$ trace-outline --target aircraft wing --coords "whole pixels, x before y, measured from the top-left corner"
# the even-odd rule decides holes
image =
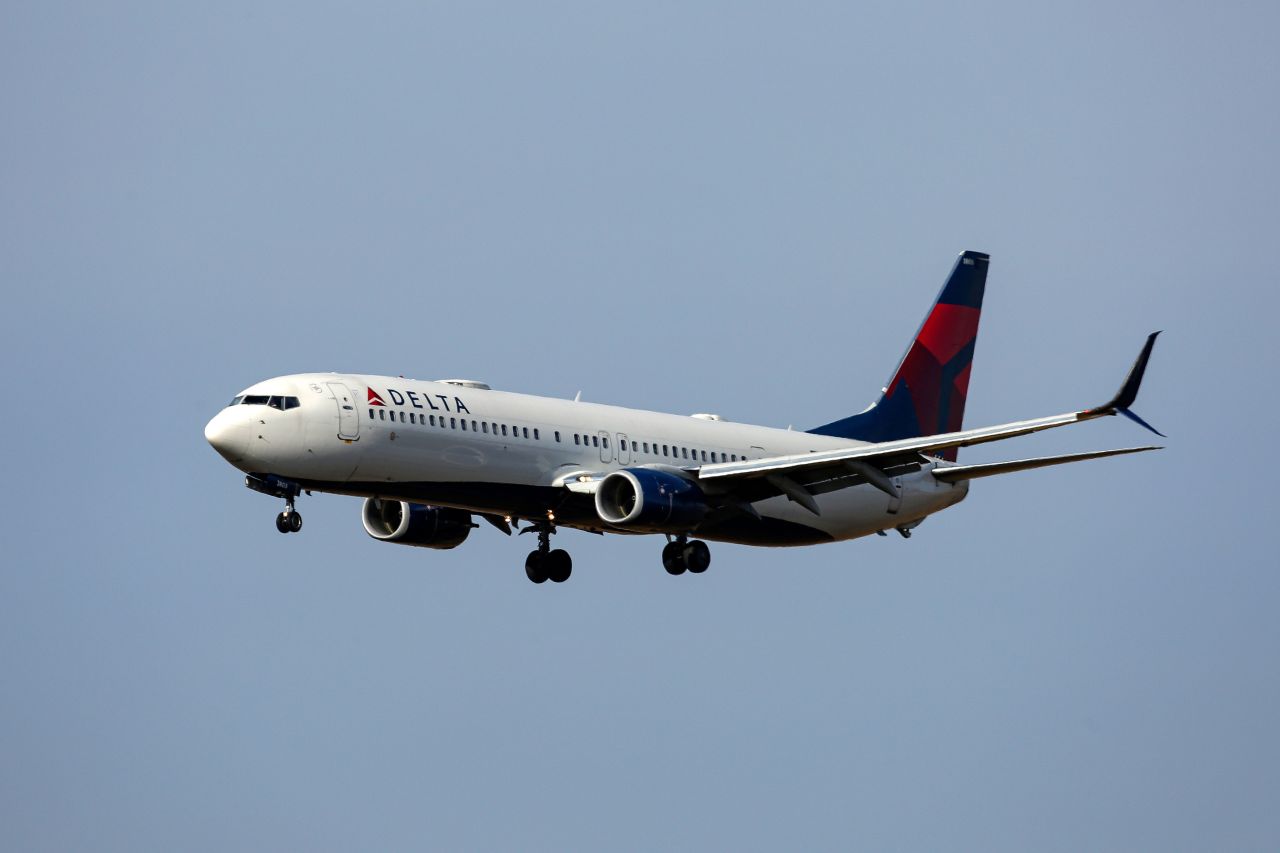
[[[731,492],[750,502],[781,493],[816,513],[817,508],[812,495],[864,482],[868,482],[893,496],[897,494],[890,478],[895,474],[918,469],[928,462],[924,455],[949,449],[997,441],[1072,424],[1099,417],[1122,414],[1159,435],[1157,431],[1129,409],[1135,399],[1158,332],[1150,335],[1118,393],[1105,405],[1053,416],[949,433],[854,446],[841,449],[700,466],[695,473],[699,481],[720,491]],[[1063,462],[1098,457],[1085,454],[1059,458]]]

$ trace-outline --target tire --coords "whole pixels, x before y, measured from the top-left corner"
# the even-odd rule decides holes
[[[662,553],[662,560],[664,568],[669,574],[674,576],[682,574],[686,569],[686,565],[684,561],[683,550],[679,543],[671,542],[664,547]]]
[[[302,528],[303,522],[302,516],[296,512],[288,514],[288,521],[289,531],[295,533],[299,532]]]
[[[281,533],[290,533],[290,526],[288,518],[286,517],[286,513],[282,512],[276,518],[276,528]]]
[[[698,540],[688,543],[683,552],[684,562],[691,573],[699,574],[706,571],[710,564],[711,558],[709,548],[706,543]]]
[[[525,567],[527,576],[530,581],[536,584],[544,583],[548,578],[545,569],[545,561],[542,552],[538,551],[531,551],[527,557]]]
[[[546,572],[549,580],[556,583],[562,583],[568,580],[572,571],[572,560],[567,551],[560,549],[549,551],[545,561]]]

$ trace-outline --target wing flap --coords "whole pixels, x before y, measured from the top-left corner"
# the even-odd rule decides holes
[[[770,473],[800,471],[838,465],[857,460],[884,460],[1001,440],[1061,426],[1110,413],[1099,410],[1078,412],[946,434],[869,444],[839,450],[781,456],[746,461],[703,465],[698,472],[699,480],[763,477]]]

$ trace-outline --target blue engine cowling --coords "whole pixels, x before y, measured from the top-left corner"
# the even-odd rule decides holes
[[[365,500],[362,511],[362,519],[366,532],[375,539],[399,544],[440,549],[453,549],[465,540],[474,526],[470,513],[462,510],[371,498]]]
[[[614,472],[602,479],[595,496],[597,513],[604,522],[617,527],[658,532],[685,532],[694,528],[706,514],[709,508],[701,489],[693,482],[670,472],[645,468],[631,468]]]

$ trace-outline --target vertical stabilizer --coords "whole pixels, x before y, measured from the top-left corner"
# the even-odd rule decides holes
[[[879,399],[865,411],[810,430],[811,433],[877,442],[954,432],[961,429],[989,262],[988,254],[967,251],[962,253],[942,290]],[[954,448],[941,453],[942,457],[954,461],[957,453]]]

